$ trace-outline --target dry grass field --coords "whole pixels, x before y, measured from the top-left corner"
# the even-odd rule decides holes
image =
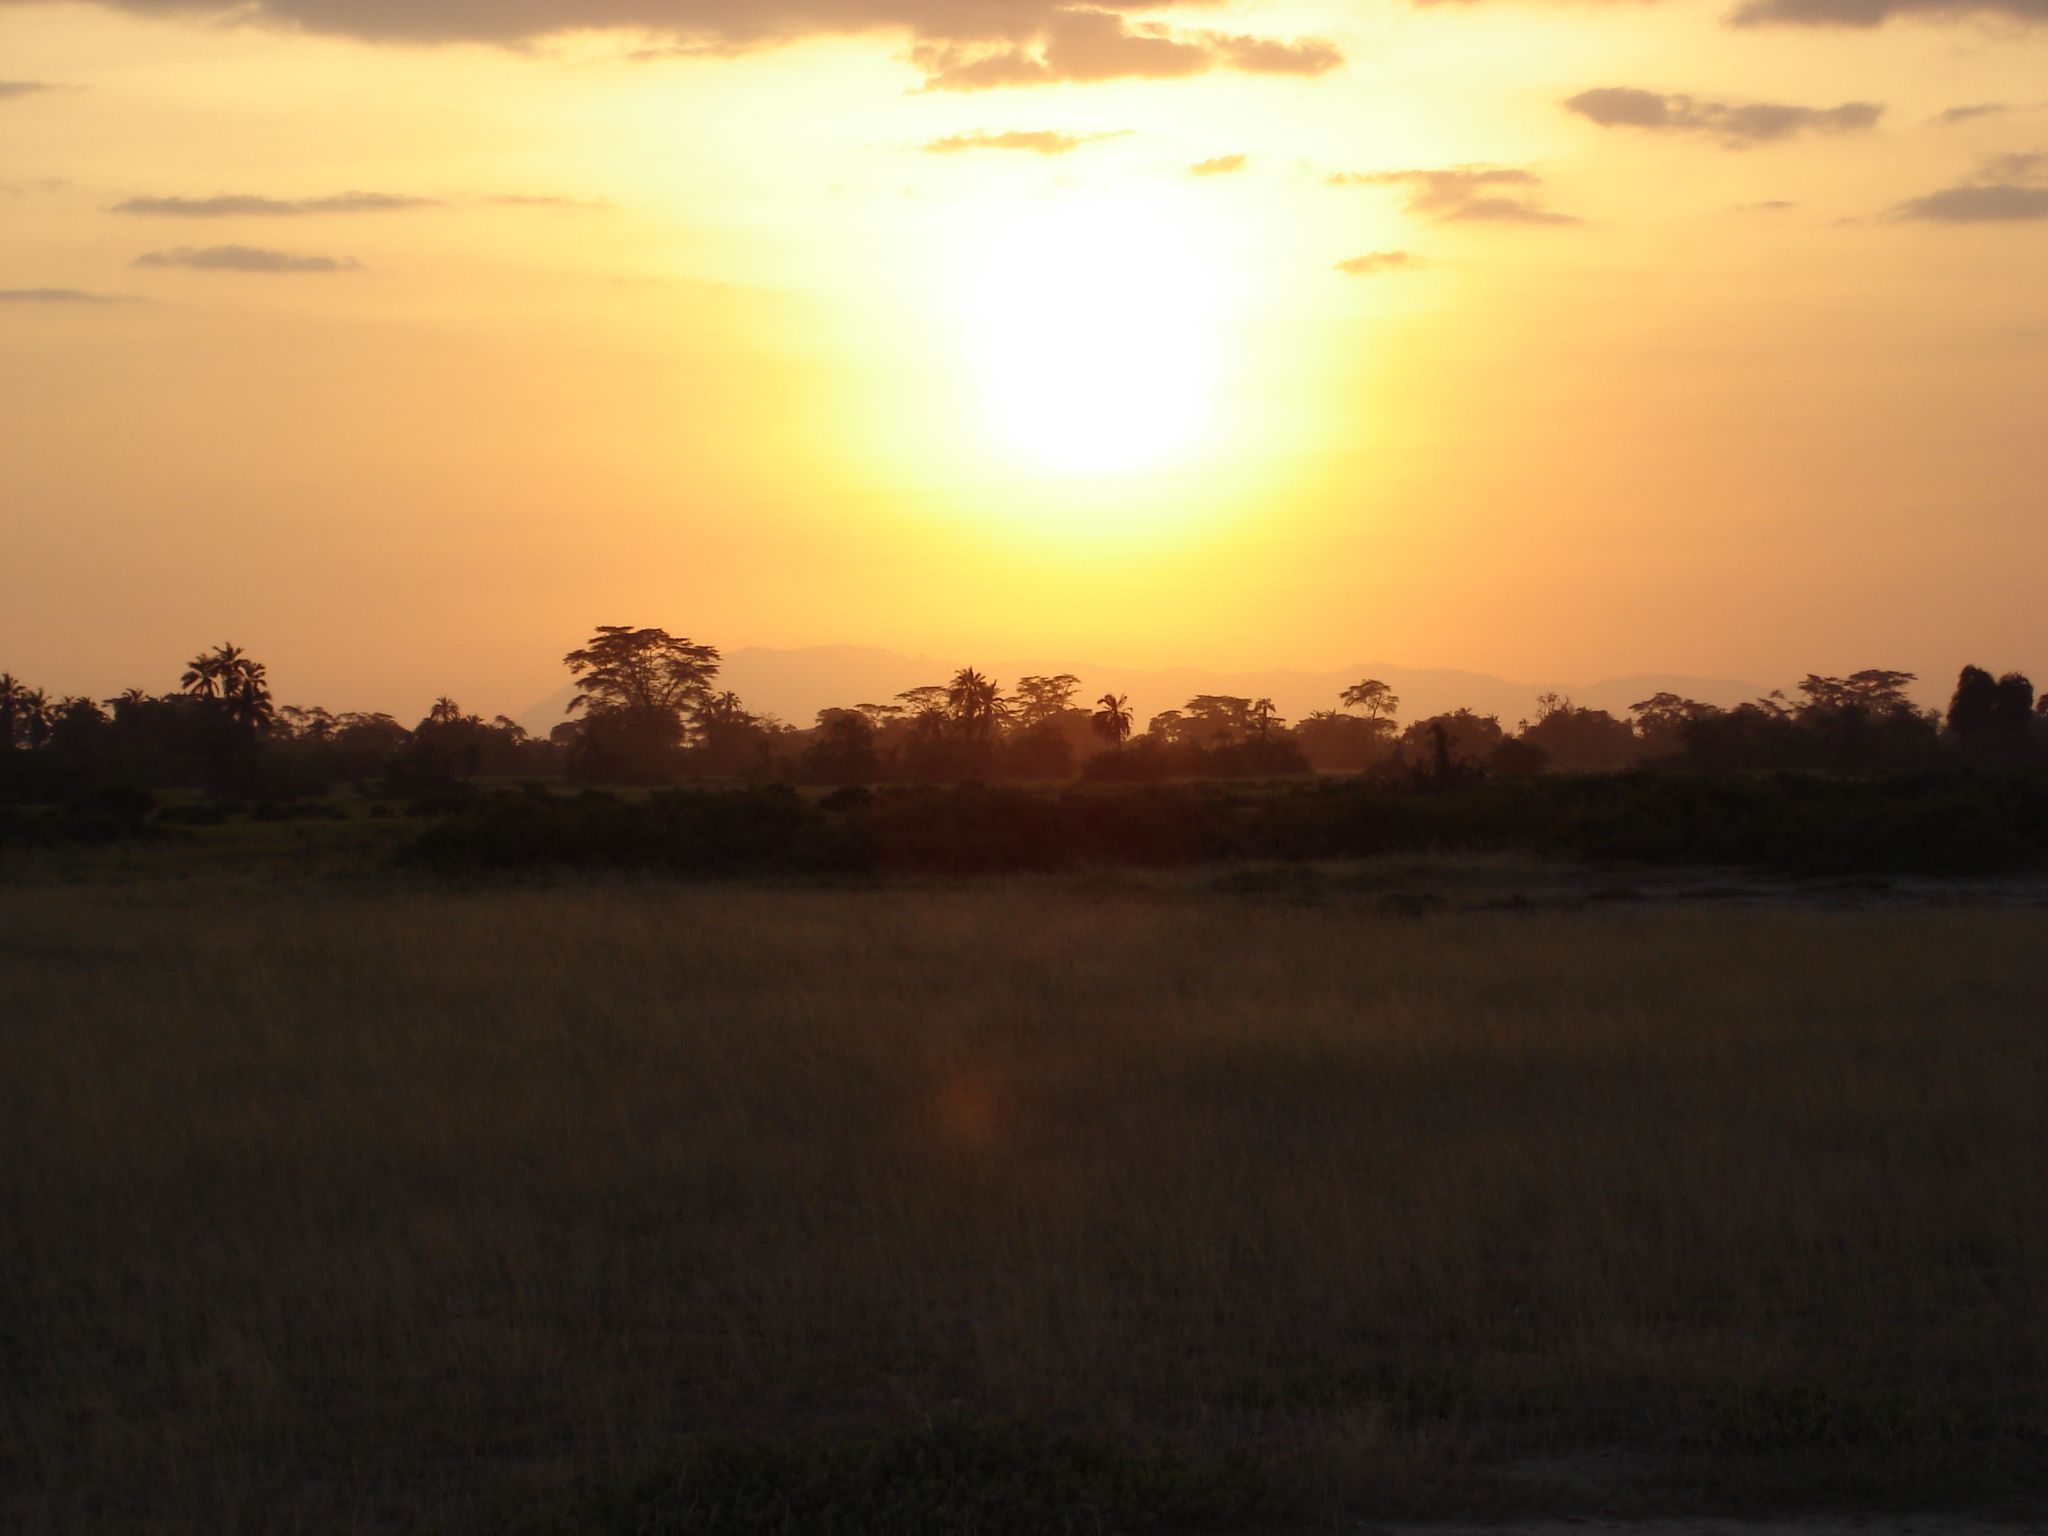
[[[912,1465],[1101,1468],[1078,1447],[1128,1447],[1186,1472],[1190,1516],[1261,1513],[1327,1527],[1335,1514],[1992,1507],[2040,1495],[2048,1397],[2048,912],[1642,908],[1400,917],[1361,902],[1263,900],[1187,880],[1021,881],[862,889],[573,884],[472,890],[205,872],[0,885],[0,1527],[12,1532],[696,1531],[745,1525],[661,1479],[841,1477],[872,1492]],[[875,1517],[872,1529],[1010,1529],[970,1514]],[[1077,1498],[1075,1529],[1129,1515]],[[759,1514],[750,1528],[801,1528],[801,1509]]]

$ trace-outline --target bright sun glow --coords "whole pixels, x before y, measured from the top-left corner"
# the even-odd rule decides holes
[[[1095,474],[1151,468],[1189,457],[1213,431],[1220,356],[1222,284],[1213,253],[1206,255],[1193,229],[1164,209],[1123,199],[1057,205],[1007,206],[981,226],[981,245],[971,264],[965,339],[969,368],[979,379],[994,436],[1033,467],[1064,474]]]

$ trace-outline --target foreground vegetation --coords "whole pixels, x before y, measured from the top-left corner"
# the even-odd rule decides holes
[[[870,889],[595,885],[447,890],[150,860],[0,887],[0,1528],[24,1531],[1074,1531],[1375,1513],[2040,1505],[2048,1341],[2048,981],[2040,910],[1491,912],[1406,921],[1332,883],[1314,900],[1251,900],[1260,881],[1195,873]]]

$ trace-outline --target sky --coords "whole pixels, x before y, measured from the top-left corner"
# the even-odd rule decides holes
[[[655,624],[725,648],[851,643],[953,658],[1031,654],[1144,666],[1329,668],[1364,659],[1553,679],[1670,671],[1770,681],[1879,665],[1950,677],[1963,662],[2048,672],[2041,594],[2048,531],[2048,0],[1484,0],[1071,6],[1039,0],[147,0],[97,5],[0,1],[0,665],[56,693],[168,687],[196,649],[230,639],[267,661],[282,701],[416,714],[435,694],[514,713],[561,682],[559,658],[600,623]]]

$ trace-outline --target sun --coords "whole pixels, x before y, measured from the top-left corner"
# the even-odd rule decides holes
[[[1212,439],[1222,346],[1223,275],[1212,247],[1191,220],[1160,204],[1099,195],[998,206],[977,221],[968,262],[959,340],[993,439],[1008,455],[1044,473],[1091,475],[1136,471],[1185,461]]]

